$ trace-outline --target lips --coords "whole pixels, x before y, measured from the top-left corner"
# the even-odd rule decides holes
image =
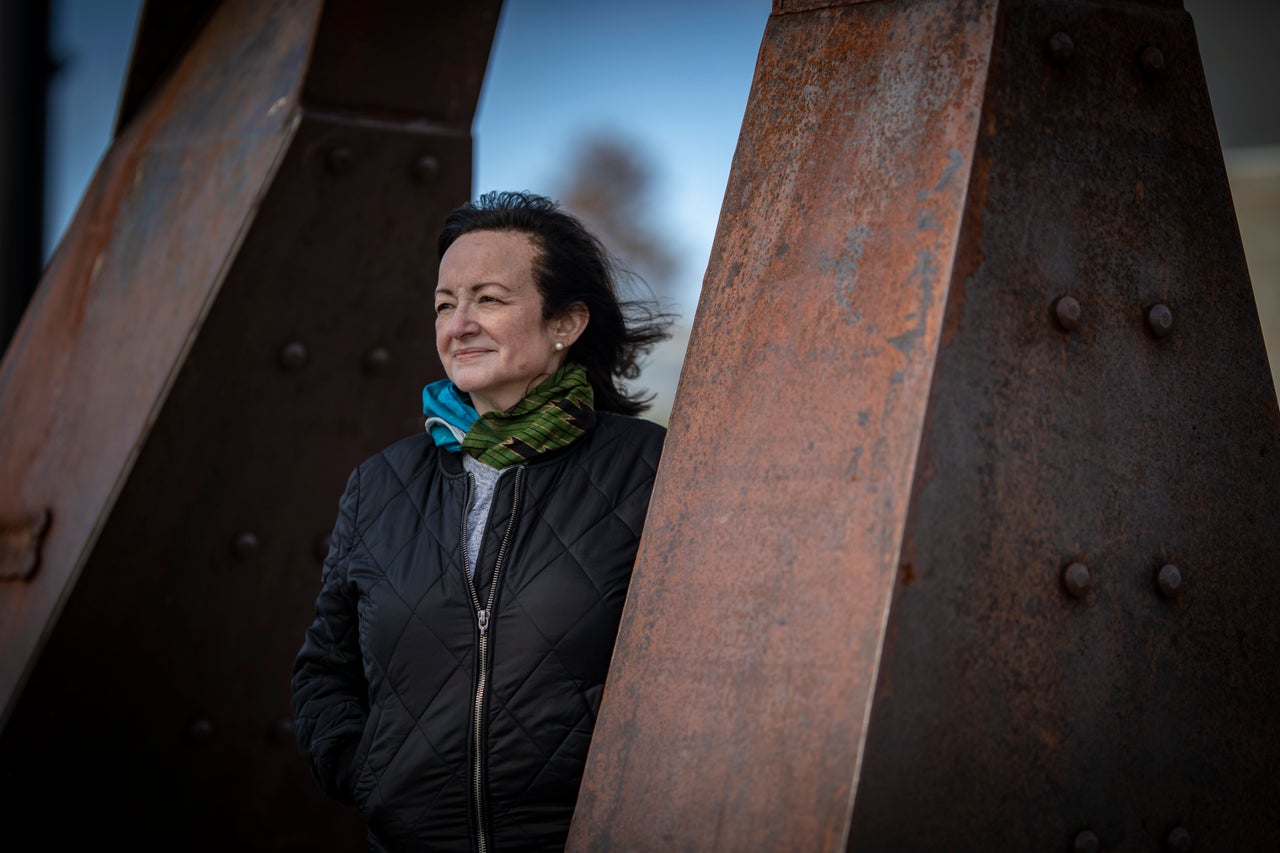
[[[481,348],[467,348],[454,351],[451,358],[464,360],[484,355],[491,351]]]

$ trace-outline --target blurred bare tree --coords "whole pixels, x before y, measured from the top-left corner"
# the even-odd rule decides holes
[[[579,218],[615,254],[626,270],[640,277],[664,306],[672,303],[679,264],[670,236],[662,232],[661,217],[655,215],[656,173],[636,143],[616,134],[596,133],[583,138],[572,152],[557,193],[563,206]]]
[[[678,303],[676,296],[682,246],[671,237],[670,217],[663,216],[661,202],[655,199],[658,175],[635,141],[610,132],[585,135],[570,154],[555,193],[565,209],[579,217],[616,257],[626,272],[639,279],[632,283],[625,274],[619,282],[623,299],[656,300],[658,311],[671,311]],[[653,404],[646,417],[667,424],[689,334],[677,316],[671,340],[660,342],[645,360],[638,386],[654,394]],[[648,292],[627,290],[629,284],[648,286]]]

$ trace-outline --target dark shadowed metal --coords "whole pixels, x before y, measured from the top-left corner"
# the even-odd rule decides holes
[[[422,427],[416,388],[440,375],[431,325],[436,233],[447,212],[470,195],[472,118],[500,4],[385,3],[362,19],[363,3],[227,2],[216,11],[172,74],[158,83],[110,151],[0,371],[0,415],[20,427],[0,450],[4,519],[52,511],[32,579],[0,582],[6,726],[0,736],[0,797],[40,828],[72,808],[80,821],[48,839],[119,838],[149,850],[352,850],[362,844],[358,814],[323,798],[306,773],[290,731],[289,670],[313,610],[321,562],[346,474],[366,455]],[[376,53],[403,71],[396,89],[359,85]],[[362,47],[354,56],[331,47],[358,34]],[[341,77],[341,92],[321,84]]]
[[[1280,850],[1280,742],[1272,734],[1280,689],[1280,421],[1191,23],[1179,2],[777,2],[765,38],[570,843],[572,850]]]
[[[1080,833],[1093,833],[1103,850],[1252,850],[1280,850],[1280,740],[1275,736],[1280,670],[1280,419],[1191,20],[1179,7],[1042,1],[1004,4],[931,396],[848,847],[853,850],[1069,850]],[[1068,330],[1054,321],[1054,300],[1069,294],[1079,305],[1078,322]],[[1086,565],[1092,582],[1074,598],[1060,573],[1072,564]],[[1043,45],[1060,32],[1076,45],[1069,62],[1055,63]]]
[[[57,67],[50,55],[50,0],[26,0],[0,4],[0,353],[9,342],[40,278],[44,257],[44,235],[48,84]]]
[[[176,3],[171,0],[142,0],[128,67],[116,116],[115,135],[128,126],[145,102],[167,78],[172,69],[182,60],[210,17],[220,6],[220,0],[184,0]]]

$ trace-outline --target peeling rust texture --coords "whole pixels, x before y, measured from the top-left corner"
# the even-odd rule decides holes
[[[770,17],[765,34],[671,423],[670,432],[568,846],[574,850],[834,850],[843,848],[883,633],[965,195],[993,34],[995,2],[862,3]]]
[[[348,473],[363,457],[422,428],[418,388],[440,375],[431,332],[436,234],[448,211],[471,195],[471,120],[498,15],[499,3],[417,4],[398,27],[382,3],[372,21],[354,24],[350,5],[230,0],[218,10],[173,74],[159,86],[110,151],[0,370],[0,417],[16,425],[0,455],[0,517],[20,517],[47,505],[54,511],[38,571],[29,583],[0,584],[0,662],[7,719],[0,733],[0,798],[37,831],[85,849],[103,837],[126,837],[139,849],[347,851],[365,846],[358,812],[319,795],[288,733],[290,664],[313,613],[323,541]],[[327,100],[315,107],[303,96],[313,75],[335,79],[332,63],[350,63],[332,26],[409,51],[425,7],[440,10],[429,38],[452,47],[421,55],[413,84],[427,88],[434,75],[455,75],[445,106],[415,114],[413,104]],[[293,341],[306,347],[305,363],[283,370],[279,353]],[[331,168],[334,149],[347,151],[344,169]],[[78,822],[66,827],[65,804],[74,804]],[[367,70],[358,63],[339,69],[352,78]],[[370,371],[370,352],[390,353]]]
[[[1043,0],[1004,4],[921,449],[850,837],[849,850],[1070,850],[1078,833],[1092,831],[1104,850],[1162,850],[1173,829],[1183,826],[1197,850],[1280,850],[1280,740],[1275,737],[1280,680],[1280,420],[1190,16],[1178,8]],[[1094,582],[1079,600],[1062,589],[1058,574],[1075,560],[1087,564]],[[1053,300],[1069,291],[1082,305],[1078,327],[1063,332],[1052,321]],[[1078,49],[1063,67],[1048,61],[1043,45],[1056,32],[1066,32]],[[1147,327],[1146,312],[1156,302],[1169,305],[1176,320],[1171,334],[1159,339]],[[1164,77],[1144,77],[1138,59],[1149,44],[1165,56]],[[1159,570],[1176,563],[1182,580],[1175,599],[1159,594]]]
[[[0,518],[0,581],[30,581],[38,568],[41,542],[50,522],[50,514],[47,509],[19,519]]]

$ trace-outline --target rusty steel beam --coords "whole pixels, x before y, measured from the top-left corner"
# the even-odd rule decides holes
[[[278,8],[264,7],[256,12],[233,8],[217,18],[165,88],[109,150],[49,266],[0,367],[0,419],[7,425],[0,463],[0,518],[25,517],[48,510],[53,517],[40,554],[41,570],[28,582],[0,586],[0,631],[4,632],[6,653],[0,660],[0,694],[6,719],[32,662],[72,587],[182,360],[225,274],[226,261],[238,244],[297,126],[296,102],[315,13],[283,15]],[[236,52],[244,27],[276,29],[278,36],[251,52]]]
[[[843,844],[900,543],[945,300],[955,257],[995,22],[995,3],[927,2],[836,3],[797,12],[776,9],[767,26],[672,417],[669,434],[570,840],[571,849],[832,849]]]
[[[572,850],[999,850],[1280,849],[1280,741],[1271,736],[1280,685],[1280,421],[1191,21],[1179,2],[1032,0],[776,2],[766,32],[569,845]]]
[[[12,521],[4,542],[38,546],[38,567],[24,579],[0,581],[0,691],[5,713],[0,739],[0,800],[45,828],[70,804],[81,820],[58,837],[64,841],[118,835],[152,849],[351,850],[364,843],[358,814],[319,795],[296,751],[290,726],[288,673],[312,608],[322,553],[345,476],[367,454],[422,428],[415,388],[439,375],[430,326],[437,231],[448,211],[471,195],[470,127],[501,4],[383,3],[224,0],[169,76],[157,81],[117,136],[0,369],[0,416],[14,427],[0,451],[0,520]],[[394,81],[381,72],[375,55],[399,71]]]

